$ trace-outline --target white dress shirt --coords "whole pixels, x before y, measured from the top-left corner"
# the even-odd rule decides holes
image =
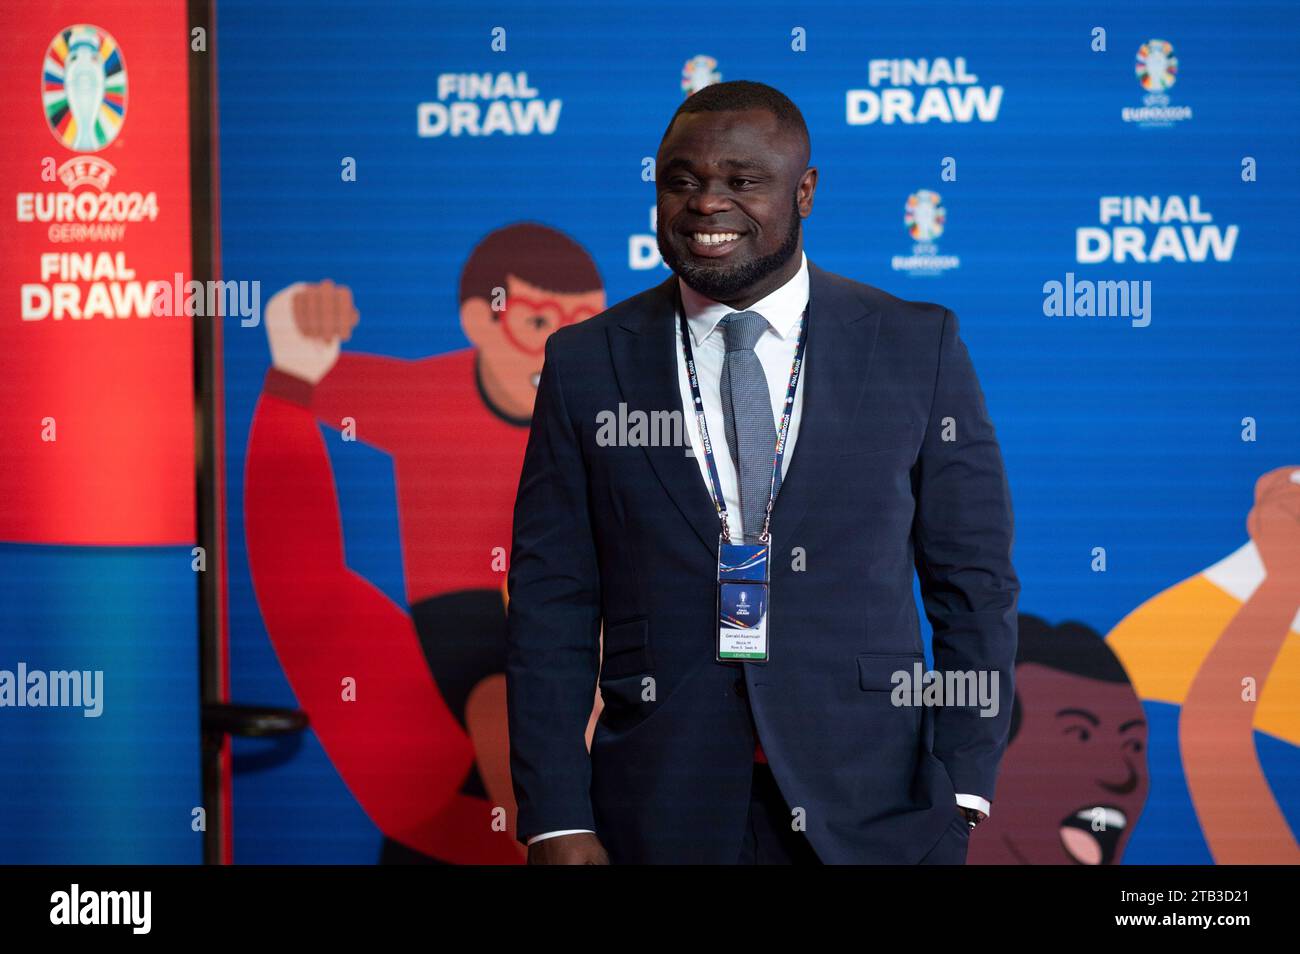
[[[679,279],[708,431],[725,500],[732,543],[743,543],[743,529],[758,533],[762,527],[742,528],[738,474],[728,447],[719,383],[725,354],[725,334],[718,323],[737,309],[702,296]],[[753,348],[765,372],[775,427],[779,427],[799,335],[800,318],[809,300],[809,279],[806,255],[801,254],[801,266],[794,278],[745,310],[757,312],[767,319],[768,326]],[[686,365],[680,342],[680,331],[675,327],[677,361],[682,407],[687,409],[684,423],[702,478],[712,497],[712,485],[696,418]],[[808,364],[806,356],[794,402],[782,464],[782,481],[789,469],[800,424]]]
[[[720,392],[720,380],[725,351],[724,332],[718,326],[722,319],[737,309],[701,295],[679,279],[708,431],[724,496],[732,543],[744,543],[737,471],[729,452]],[[799,335],[800,318],[810,299],[807,256],[801,252],[801,269],[786,283],[745,310],[759,312],[769,325],[753,349],[764,369],[773,410],[774,426],[779,427]],[[685,357],[680,344],[679,323],[673,326],[682,409],[686,409],[684,424],[703,480],[712,500],[712,484],[695,415]],[[809,364],[806,353],[795,397],[782,464],[782,481],[788,471],[798,434]],[[957,805],[990,813],[990,803],[980,796],[956,794]],[[566,830],[543,833],[529,839],[528,844],[552,837],[586,830]]]

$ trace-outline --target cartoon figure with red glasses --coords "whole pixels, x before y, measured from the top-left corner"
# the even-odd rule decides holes
[[[290,285],[271,298],[264,314],[272,360],[251,427],[245,475],[245,528],[252,579],[265,624],[285,674],[332,763],[385,839],[380,862],[519,863],[523,856],[512,832],[515,810],[509,775],[506,725],[504,588],[514,499],[547,338],[558,327],[593,316],[605,308],[603,284],[589,253],[562,232],[524,222],[496,230],[475,247],[461,272],[460,323],[473,348],[412,361],[340,350],[359,318],[349,288],[329,282]],[[338,497],[320,423],[392,455],[408,607],[399,606],[347,566]]]

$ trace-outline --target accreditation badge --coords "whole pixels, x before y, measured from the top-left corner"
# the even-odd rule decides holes
[[[716,657],[719,662],[739,661],[766,662],[769,657],[768,611],[770,586],[769,565],[769,546],[761,544],[736,544],[720,541],[718,573],[718,631]]]

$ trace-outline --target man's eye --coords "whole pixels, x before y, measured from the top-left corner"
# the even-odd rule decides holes
[[[1079,726],[1071,726],[1064,730],[1066,735],[1075,734],[1080,741],[1088,741],[1090,738],[1090,733],[1086,728]]]
[[[547,318],[541,315],[533,315],[527,320],[532,327],[539,330],[547,326],[548,322]]]
[[[755,180],[743,178],[732,179],[734,186],[741,188],[746,188],[754,183]]]

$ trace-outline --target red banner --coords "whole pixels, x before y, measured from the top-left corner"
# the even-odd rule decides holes
[[[182,2],[95,2],[16,3],[0,6],[0,81],[6,91],[5,148],[0,154],[0,178],[6,194],[0,224],[0,441],[0,541],[121,545],[186,543],[194,540],[194,410],[192,394],[192,320],[217,320],[176,315],[174,290],[189,277],[191,262],[187,74],[189,57],[209,54],[194,50]]]

